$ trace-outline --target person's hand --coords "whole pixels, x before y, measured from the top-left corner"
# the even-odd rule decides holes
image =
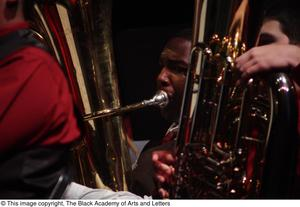
[[[270,44],[267,45],[255,47],[251,49],[236,59],[236,65],[242,73],[242,79],[247,79],[256,73],[278,69],[289,68],[294,68],[299,65],[300,61],[300,49],[297,45],[283,44]]]
[[[152,154],[152,159],[155,172],[154,173],[154,178],[157,182],[158,186],[158,192],[162,198],[168,198],[169,196],[167,189],[166,189],[161,186],[166,186],[170,184],[172,181],[172,176],[174,175],[175,171],[173,165],[175,162],[175,157],[170,151],[162,150],[157,150],[159,151],[154,151]]]

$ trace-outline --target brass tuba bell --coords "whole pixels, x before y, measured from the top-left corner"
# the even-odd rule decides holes
[[[73,147],[74,163],[77,169],[77,182],[90,187],[97,188],[109,188],[116,191],[127,190],[130,182],[131,172],[131,163],[128,150],[129,141],[123,125],[122,117],[116,116],[126,112],[147,106],[154,105],[163,105],[169,102],[165,92],[160,92],[151,99],[140,103],[125,107],[120,107],[119,92],[117,76],[114,60],[111,29],[111,20],[112,0],[46,0],[44,1],[36,1],[31,21],[34,28],[36,36],[46,43],[63,68],[70,85],[72,94],[76,104],[80,111],[81,115],[85,120],[84,124],[85,132],[81,141]]]

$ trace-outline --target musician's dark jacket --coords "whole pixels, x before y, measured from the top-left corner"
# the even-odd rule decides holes
[[[166,133],[164,137],[160,140],[152,140],[148,142],[139,156],[137,161],[134,166],[132,180],[131,191],[136,194],[142,196],[146,195],[156,197],[157,193],[156,185],[154,179],[154,168],[152,162],[152,152],[158,150],[173,150],[175,142],[173,141],[176,137],[178,130],[178,124],[174,122],[169,128]]]

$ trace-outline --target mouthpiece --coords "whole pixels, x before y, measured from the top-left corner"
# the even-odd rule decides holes
[[[156,105],[160,107],[161,108],[163,108],[167,106],[169,102],[169,100],[168,96],[166,92],[162,90],[159,90],[153,97],[152,99],[145,101],[147,102],[146,104],[152,105]]]

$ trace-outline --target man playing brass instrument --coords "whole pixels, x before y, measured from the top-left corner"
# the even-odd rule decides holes
[[[33,38],[29,28],[29,24],[25,21],[23,9],[32,7],[32,2],[28,0],[0,0],[0,7],[0,114],[0,169],[1,173],[0,184],[0,198],[5,199],[54,198],[77,199],[82,198],[89,199],[93,198],[102,199],[139,199],[141,198],[128,192],[115,192],[107,190],[88,188],[73,182],[69,177],[69,156],[71,144],[80,138],[81,133],[74,112],[72,97],[67,82],[57,61],[47,52],[42,44]]]
[[[161,113],[164,119],[171,123],[172,123],[163,139],[158,143],[155,144],[160,146],[153,147],[154,144],[150,141],[149,143],[152,147],[146,146],[139,157],[137,164],[133,172],[133,178],[132,191],[139,195],[157,195],[154,181],[152,177],[153,173],[153,168],[151,162],[151,154],[153,150],[171,148],[170,140],[173,140],[176,135],[178,127],[178,123],[177,123],[180,112],[181,101],[183,94],[186,75],[189,59],[189,53],[191,49],[191,43],[192,33],[190,29],[185,29],[174,35],[167,42],[160,56],[160,60],[161,70],[157,78],[157,86],[158,90],[163,90],[168,94],[169,100],[169,104],[165,107],[161,109]]]
[[[236,59],[236,65],[242,73],[242,77],[243,81],[247,81],[251,77],[256,74],[271,71],[281,70],[284,68],[290,69],[292,79],[293,79],[298,97],[298,108],[299,110],[300,96],[299,84],[300,78],[299,74],[300,54],[300,29],[299,3],[292,3],[288,2],[288,5],[282,5],[280,4],[270,7],[265,14],[263,24],[260,30],[260,33],[258,46],[251,49]],[[159,184],[167,184],[171,182],[172,176],[175,174],[173,165],[175,161],[175,157],[173,153],[161,150],[153,152],[152,157],[155,169],[155,178]],[[160,195],[164,198],[169,197],[169,192],[162,188],[159,189]],[[295,196],[299,199],[299,181],[296,185]],[[299,180],[300,174],[299,155],[298,154],[297,176]],[[300,118],[298,118],[298,131],[300,131]]]

